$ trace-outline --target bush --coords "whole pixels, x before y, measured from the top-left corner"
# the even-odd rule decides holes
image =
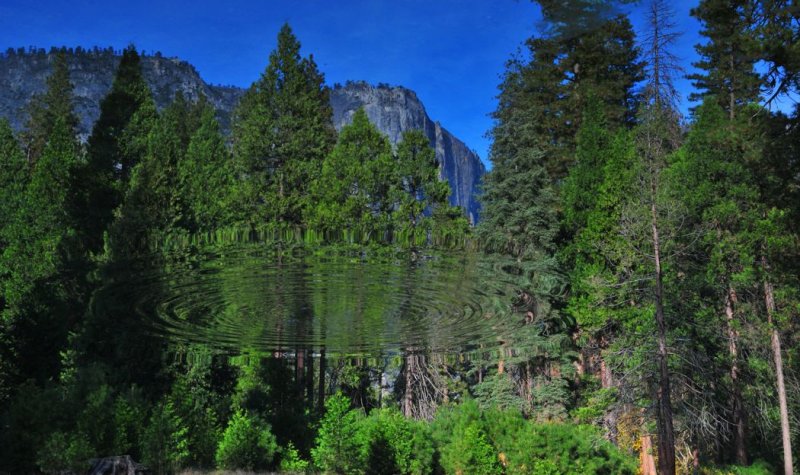
[[[468,473],[476,475],[483,475],[500,474],[504,471],[500,465],[497,450],[488,440],[478,422],[472,422],[459,434],[454,434],[450,443],[442,448],[441,462],[444,469],[449,473]]]
[[[471,473],[499,473],[501,464],[507,474],[636,474],[636,462],[602,437],[593,427],[570,424],[550,423],[536,423],[524,419],[517,411],[481,410],[474,401],[467,401],[461,404],[440,408],[432,425],[436,447],[440,451],[442,468],[449,473],[460,470]]]
[[[320,423],[320,427],[316,441],[316,445],[312,450],[312,458],[316,467],[320,470],[343,474],[356,474],[360,472],[364,465],[362,446],[362,438],[360,432],[363,412],[350,409],[350,400],[340,392],[326,400],[325,404],[326,412]]]
[[[716,468],[714,467],[705,467],[700,470],[703,475],[767,475],[775,473],[774,468],[768,463],[762,460],[758,460],[749,466],[729,466]]]
[[[299,453],[292,443],[290,442],[285,449],[281,451],[282,453],[280,465],[280,471],[287,473],[304,473],[308,471],[310,465],[308,461],[304,460],[300,457]]]
[[[78,473],[84,473],[89,467],[89,461],[95,454],[86,436],[79,432],[67,433],[56,431],[49,437],[37,456],[37,464],[42,471],[48,473],[55,473],[68,470]]]
[[[508,445],[502,448],[507,455],[509,471],[515,473],[530,473],[589,474],[637,474],[637,466],[635,460],[625,455],[615,446],[603,438],[593,427],[570,424],[550,423],[527,423],[524,430],[515,438],[507,441]]]
[[[434,450],[429,431],[426,423],[406,418],[396,409],[381,409],[372,411],[363,422],[363,427],[360,434],[362,447],[362,457],[366,465],[366,473],[375,474],[394,473],[412,475],[423,475],[431,472],[434,454]]]
[[[251,416],[241,411],[237,411],[230,420],[216,451],[216,461],[219,468],[224,469],[234,469],[255,470],[269,468],[272,464],[278,449],[275,437],[270,430],[270,426],[258,416]]]
[[[168,401],[155,407],[145,430],[143,440],[143,452],[144,462],[157,473],[168,473],[176,470],[184,464],[189,455],[188,445],[186,441],[187,429],[182,421],[175,411],[173,404]]]

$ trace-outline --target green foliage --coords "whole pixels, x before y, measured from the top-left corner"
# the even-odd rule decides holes
[[[396,186],[396,180],[393,175],[393,159],[391,146],[387,137],[375,128],[369,121],[363,109],[359,109],[353,117],[353,122],[343,128],[331,153],[326,157],[322,166],[322,172],[315,188],[319,199],[312,225],[323,230],[332,229],[336,230],[359,226],[369,229],[375,229],[381,234],[386,233],[392,203],[391,196]]]
[[[84,434],[80,432],[67,433],[56,431],[51,434],[40,451],[36,462],[39,468],[46,473],[58,473],[64,470],[70,470],[77,473],[84,472],[89,468],[89,461],[96,453]]]
[[[371,124],[363,108],[356,111],[351,123],[342,128],[335,146],[325,159],[320,177],[315,183],[316,199],[309,222],[311,227],[331,236],[344,229],[355,230],[380,241],[392,240],[414,246],[427,244],[431,233],[433,238],[448,236],[463,237],[469,231],[462,209],[451,207],[447,202],[450,192],[449,184],[438,179],[438,165],[428,139],[421,131],[406,131],[394,154],[387,137]]]
[[[290,442],[286,447],[281,450],[281,459],[279,467],[281,472],[293,474],[294,473],[306,473],[310,467],[310,463],[306,460],[302,459],[298,451],[292,443]]]
[[[370,412],[367,418],[363,419],[359,436],[362,441],[361,451],[366,468],[365,474],[376,474],[395,473],[407,475],[421,475],[430,473],[433,461],[434,450],[426,422],[412,420],[405,417],[396,409],[377,409]]]
[[[22,201],[13,221],[6,229],[7,246],[4,250],[0,267],[9,276],[5,280],[4,296],[8,307],[17,308],[36,284],[44,279],[59,282],[54,278],[68,262],[80,255],[79,243],[75,241],[75,215],[74,188],[75,172],[79,162],[78,144],[63,120],[58,120],[42,155],[32,170],[30,181],[24,192]],[[57,283],[53,291],[58,293]]]
[[[531,260],[546,259],[555,249],[555,240],[558,230],[558,224],[555,208],[555,196],[549,183],[550,179],[542,166],[537,163],[542,156],[541,152],[530,150],[506,158],[492,154],[494,166],[493,170],[484,180],[483,193],[481,197],[483,219],[477,227],[476,235],[486,250]]]
[[[210,467],[214,465],[216,451],[221,435],[215,403],[215,396],[210,390],[206,381],[193,379],[188,375],[181,375],[172,387],[169,399],[173,404],[175,413],[180,419],[182,424],[186,429],[182,442],[186,447],[186,464],[195,467]]]
[[[177,170],[178,195],[182,205],[180,225],[191,232],[214,230],[235,223],[239,217],[235,213],[234,206],[238,190],[232,160],[211,107],[207,105],[202,109],[198,126],[190,138],[185,158],[178,163]]]
[[[59,52],[52,56],[52,72],[46,80],[46,90],[43,94],[34,96],[28,106],[29,117],[23,137],[26,153],[29,163],[34,163],[38,160],[47,144],[58,120],[63,120],[70,133],[74,136],[77,132],[78,120],[73,111],[73,86],[70,81],[69,71],[65,52]]]
[[[482,382],[474,386],[474,394],[476,399],[484,409],[488,409],[492,408],[501,410],[514,409],[522,412],[528,409],[526,402],[518,393],[514,382],[508,374],[504,373],[494,373],[486,376]]]
[[[247,182],[240,204],[252,222],[258,223],[266,219],[297,224],[302,223],[310,203],[310,185],[321,170],[323,160],[333,146],[335,139],[328,89],[324,85],[324,79],[312,57],[303,58],[300,54],[300,44],[287,23],[279,31],[276,49],[270,54],[269,64],[259,80],[253,84],[242,99],[235,115],[233,127],[234,155],[238,169]]]
[[[437,448],[441,453],[441,464],[448,473],[454,473],[458,470],[468,473],[502,473],[537,474],[541,473],[578,474],[586,473],[609,474],[636,474],[635,460],[623,454],[592,427],[572,424],[548,423],[536,423],[524,419],[518,410],[481,410],[474,401],[467,401],[461,404],[441,407],[432,423],[433,437]]]
[[[736,109],[756,101],[759,97],[762,81],[754,66],[759,59],[760,48],[754,31],[757,5],[754,1],[738,0],[733,3],[717,0],[702,0],[691,12],[704,26],[700,33],[707,38],[708,42],[695,46],[702,60],[693,65],[704,72],[689,76],[695,81],[694,86],[701,92],[691,94],[689,99],[696,100],[711,97],[729,113],[734,113]]]
[[[442,448],[442,465],[448,473],[473,473],[477,475],[484,475],[501,474],[502,471],[496,450],[489,442],[477,423],[471,423],[462,432],[454,434],[453,440]]]
[[[238,410],[231,418],[224,432],[217,448],[216,457],[217,467],[225,469],[236,469],[255,470],[269,468],[272,464],[278,450],[278,446],[274,436],[270,430],[270,426],[258,416],[253,416]]]
[[[772,465],[763,460],[756,460],[751,466],[728,466],[716,468],[717,467],[702,467],[700,471],[701,475],[767,475],[774,474],[775,470]]]
[[[184,466],[190,455],[188,441],[188,429],[184,422],[176,412],[174,405],[170,400],[158,404],[154,407],[143,436],[143,459],[148,466],[158,474],[172,473]]]
[[[637,474],[637,465],[634,458],[622,454],[617,448],[607,441],[592,427],[567,424],[546,424],[529,424],[516,439],[516,443],[509,446],[507,452],[511,473],[538,473],[539,469],[546,468],[554,473],[579,475],[584,473],[603,474]]]
[[[88,140],[88,162],[82,174],[82,193],[85,205],[82,221],[87,247],[98,254],[103,248],[103,234],[112,222],[114,210],[122,203],[133,169],[144,154],[147,135],[157,115],[155,106],[149,89],[142,75],[139,56],[134,46],[129,46],[123,53],[110,92],[100,103],[100,115]]]
[[[0,209],[0,252],[7,246],[7,239],[8,227],[13,220],[21,205],[23,194],[28,181],[28,165],[8,122],[5,118],[0,118],[0,202],[5,203]]]
[[[362,412],[350,409],[350,400],[340,393],[336,393],[325,401],[325,413],[320,422],[315,446],[311,452],[312,457],[315,467],[324,471],[343,474],[360,473],[364,465],[359,440],[359,434],[361,422],[364,417]]]
[[[180,170],[189,145],[189,138],[195,131],[190,129],[192,122],[187,118],[192,116],[191,106],[181,99],[176,99],[152,125],[143,128],[142,132],[147,129],[146,151],[132,171],[128,189],[117,217],[110,229],[110,245],[113,257],[130,257],[148,251],[153,243],[178,229],[182,218],[189,213],[181,199],[190,202],[198,197],[196,193],[184,197],[180,192],[189,190],[180,187],[182,176]]]

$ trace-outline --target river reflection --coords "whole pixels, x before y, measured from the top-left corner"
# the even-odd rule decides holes
[[[106,284],[96,295],[92,311],[106,317],[119,313],[132,314],[144,331],[167,342],[200,343],[229,354],[243,350],[267,353],[294,353],[297,349],[343,356],[386,356],[413,352],[459,354],[503,348],[518,351],[528,326],[510,307],[518,288],[518,277],[509,262],[464,250],[430,250],[420,251],[352,246],[288,245],[280,242],[239,242],[197,247],[161,259],[151,258],[118,264],[107,270]]]

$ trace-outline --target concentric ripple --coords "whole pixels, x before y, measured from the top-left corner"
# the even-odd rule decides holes
[[[448,353],[512,346],[523,326],[521,319],[509,310],[515,290],[515,277],[504,271],[503,263],[465,252],[434,252],[423,256],[403,253],[377,259],[368,252],[339,252],[316,248],[282,252],[263,244],[240,244],[211,252],[195,252],[174,262],[145,265],[143,261],[116,266],[95,298],[94,311],[128,319],[160,338],[179,343],[202,343],[223,351],[291,352],[297,349],[326,350],[329,354],[378,356],[413,351]]]

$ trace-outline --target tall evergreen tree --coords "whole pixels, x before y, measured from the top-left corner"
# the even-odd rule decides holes
[[[29,178],[29,170],[24,156],[15,137],[8,121],[0,117],[0,201],[4,204],[0,209],[0,254],[7,244],[5,234],[7,228],[14,218],[20,207],[25,187]]]
[[[697,120],[678,159],[670,172],[676,176],[674,183],[697,234],[701,235],[702,274],[705,278],[704,295],[712,296],[708,304],[717,309],[717,328],[722,330],[726,343],[727,382],[730,396],[729,417],[731,421],[734,459],[741,465],[747,464],[747,411],[744,393],[748,378],[746,360],[748,339],[742,335],[742,323],[747,305],[746,296],[754,284],[753,278],[756,263],[752,238],[752,231],[759,219],[758,190],[746,165],[761,155],[760,127],[752,120],[752,114],[741,114],[732,122],[717,101],[709,100],[697,112]]]
[[[149,250],[153,240],[162,237],[177,228],[181,213],[178,193],[178,167],[186,151],[181,135],[184,124],[180,121],[183,115],[180,111],[185,108],[185,103],[180,101],[170,106],[155,122],[147,136],[147,151],[131,172],[130,183],[119,211],[119,215],[112,224],[109,233],[112,257],[121,259],[138,255]]]
[[[85,276],[87,269],[83,264],[82,244],[76,237],[75,173],[79,164],[79,146],[70,127],[60,117],[56,122],[45,149],[37,161],[10,223],[4,231],[5,247],[0,258],[0,282],[4,303],[2,311],[3,331],[1,337],[4,362],[13,368],[3,368],[3,379],[15,374],[22,379],[33,379],[42,382],[57,375],[60,363],[59,353],[64,347],[69,329],[74,327],[85,305]]]
[[[251,220],[258,222],[267,219],[297,224],[301,222],[309,205],[309,185],[321,170],[322,162],[334,144],[335,138],[328,92],[322,75],[312,57],[303,58],[300,54],[300,44],[287,23],[279,31],[276,49],[270,54],[269,63],[261,78],[252,85],[243,98],[235,114],[233,130],[234,154],[244,178],[251,182],[251,191],[244,204],[253,210]]]
[[[199,126],[191,136],[185,158],[178,163],[177,177],[178,187],[177,192],[182,206],[181,217],[181,226],[190,231],[212,230],[221,226],[233,224],[240,219],[234,206],[234,202],[239,190],[230,152],[227,148],[212,108],[206,104],[200,117]]]
[[[450,206],[448,200],[451,191],[448,182],[439,179],[439,166],[429,139],[422,131],[412,130],[404,133],[396,151],[397,183],[395,187],[399,194],[393,203],[397,231],[408,234],[411,242],[417,242],[419,231],[433,230],[437,234],[463,233],[468,225],[461,208]]]
[[[495,145],[500,148],[535,147],[544,152],[543,163],[554,182],[558,182],[565,177],[574,160],[575,139],[584,111],[592,97],[602,102],[606,110],[607,119],[612,126],[633,125],[639,98],[634,89],[635,84],[643,78],[632,26],[626,17],[619,16],[592,22],[583,27],[563,25],[550,35],[531,38],[527,43],[531,59],[517,58],[509,61],[500,91],[498,108],[493,115],[497,123],[490,133]]]
[[[95,124],[88,142],[88,163],[84,172],[84,196],[86,203],[82,226],[89,249],[94,253],[102,250],[103,234],[111,223],[114,210],[122,203],[133,168],[141,159],[146,149],[147,136],[157,112],[149,89],[142,75],[139,55],[133,45],[124,50],[110,91],[100,104],[100,116]]]
[[[29,106],[29,117],[23,137],[28,161],[32,164],[38,159],[44,149],[57,120],[61,118],[66,121],[67,127],[73,134],[77,134],[78,119],[73,110],[73,86],[70,81],[69,70],[65,51],[59,51],[58,53],[49,55],[52,60],[52,72],[48,77],[46,83],[46,90],[43,94],[34,96]]]
[[[758,47],[754,31],[756,10],[756,2],[749,0],[737,0],[733,2],[722,0],[703,0],[690,12],[705,25],[700,33],[708,39],[707,43],[695,47],[702,59],[694,65],[704,72],[690,76],[699,92],[690,95],[690,100],[697,100],[712,95],[732,118],[738,108],[758,100],[762,85],[761,77],[755,72],[754,66],[758,59]]]
[[[315,186],[319,201],[312,219],[313,225],[336,232],[354,228],[367,232],[374,230],[381,235],[388,230],[392,201],[396,180],[391,145],[387,137],[371,123],[362,107],[354,114],[352,122],[341,130],[337,143],[323,163],[320,178]]]

